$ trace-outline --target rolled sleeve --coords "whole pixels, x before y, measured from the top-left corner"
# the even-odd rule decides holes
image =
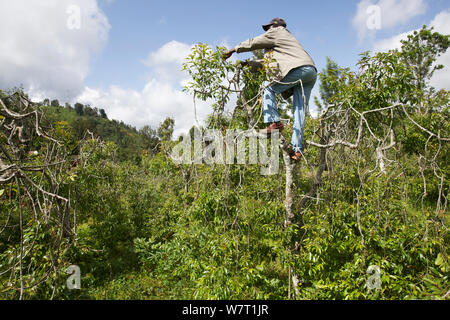
[[[274,48],[275,44],[275,40],[273,36],[273,33],[269,31],[259,36],[245,41],[236,46],[235,49],[237,53],[253,51],[253,50]]]

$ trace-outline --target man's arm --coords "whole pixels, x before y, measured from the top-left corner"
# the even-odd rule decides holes
[[[272,33],[270,29],[269,31],[259,36],[245,41],[237,45],[233,50],[238,53],[245,52],[247,52],[260,49],[269,49],[274,47],[275,45],[275,40],[273,36],[273,31]]]
[[[267,49],[275,47],[275,40],[274,35],[272,29],[257,37],[247,40],[243,42],[238,45],[233,49],[224,54],[223,58],[226,59],[230,58],[232,54],[236,52],[238,53],[251,51],[259,49]]]

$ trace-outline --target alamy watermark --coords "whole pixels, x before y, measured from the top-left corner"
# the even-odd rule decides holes
[[[367,7],[366,12],[367,16],[366,25],[369,30],[380,30],[382,25],[381,14],[381,7],[377,5],[371,5]]]
[[[367,273],[372,275],[368,278],[366,284],[369,290],[380,290],[381,288],[381,271],[379,267],[375,265],[372,265],[367,269]]]
[[[259,134],[251,130],[228,130],[225,135],[219,130],[210,129],[203,132],[194,126],[194,135],[182,135],[182,141],[173,148],[171,156],[172,160],[177,164],[217,164],[221,165],[228,164],[258,164],[262,165],[260,171],[261,175],[272,175],[278,173],[279,169],[280,139],[280,134],[278,130],[272,131],[270,138],[265,135]]]
[[[71,5],[67,7],[66,12],[68,16],[67,20],[66,25],[69,30],[80,30],[81,28],[81,9],[79,6],[75,5]]]
[[[77,290],[81,289],[81,271],[79,266],[75,265],[70,265],[67,270],[66,272],[70,275],[67,280],[66,283],[68,289],[71,290]]]

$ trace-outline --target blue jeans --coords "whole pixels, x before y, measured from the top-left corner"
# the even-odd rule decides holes
[[[305,106],[309,104],[310,95],[317,79],[317,72],[315,68],[311,66],[303,66],[290,71],[280,82],[266,88],[263,95],[263,105],[264,119],[265,123],[279,122],[280,120],[276,104],[276,95],[289,89],[293,88],[293,116],[294,120],[293,127],[293,132],[291,142],[293,148],[295,152],[303,152],[303,138],[305,122]],[[298,81],[300,79],[302,80],[306,104],[303,100],[301,83],[293,84],[281,84],[284,83],[290,83]]]

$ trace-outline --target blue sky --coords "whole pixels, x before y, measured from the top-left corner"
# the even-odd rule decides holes
[[[175,117],[177,134],[189,129],[194,123],[192,98],[181,92],[181,85],[187,81],[187,75],[180,72],[182,62],[192,45],[200,42],[212,45],[226,45],[230,48],[247,39],[263,33],[261,25],[276,17],[284,17],[290,30],[311,55],[320,71],[325,65],[327,55],[342,66],[354,69],[360,53],[367,50],[385,50],[396,47],[406,35],[425,24],[435,26],[440,33],[450,34],[450,4],[448,0],[377,0],[259,1],[172,0],[168,1],[144,0],[17,0],[13,1],[0,1],[0,71],[0,90],[22,85],[37,100],[47,97],[72,102],[78,101],[105,109],[109,117],[123,121],[139,128],[147,124],[155,127],[168,116]],[[365,9],[374,4],[379,8],[380,29],[367,29],[367,20],[371,17]],[[450,72],[442,71],[435,76],[433,85],[450,89]],[[80,15],[80,28],[68,28],[68,21],[72,16],[71,6],[78,7]],[[199,103],[197,112],[203,120],[211,110],[207,103]],[[449,52],[439,62],[450,65]],[[319,95],[317,83],[312,95]],[[248,54],[235,56],[239,59],[248,58]]]
[[[244,40],[263,33],[261,25],[269,21],[274,17],[282,17],[287,21],[289,29],[309,52],[321,70],[324,66],[327,55],[343,66],[353,67],[357,61],[359,52],[372,49],[372,41],[364,41],[360,43],[351,22],[356,10],[358,1],[343,0],[301,1],[297,0],[289,1],[240,1],[236,0],[222,1],[203,0],[189,1],[180,1],[117,0],[99,2],[111,25],[110,38],[104,51],[92,66],[92,70],[85,82],[89,85],[108,84],[112,81],[117,84],[133,87],[137,89],[145,83],[146,70],[143,70],[141,61],[151,52],[156,50],[171,40],[192,44],[200,42],[216,45],[226,42],[229,46],[233,46]],[[416,28],[424,24],[428,24],[437,13],[449,7],[448,1],[440,0],[432,0],[428,6],[427,11],[413,18],[405,24],[380,32],[377,38],[384,38]]]

